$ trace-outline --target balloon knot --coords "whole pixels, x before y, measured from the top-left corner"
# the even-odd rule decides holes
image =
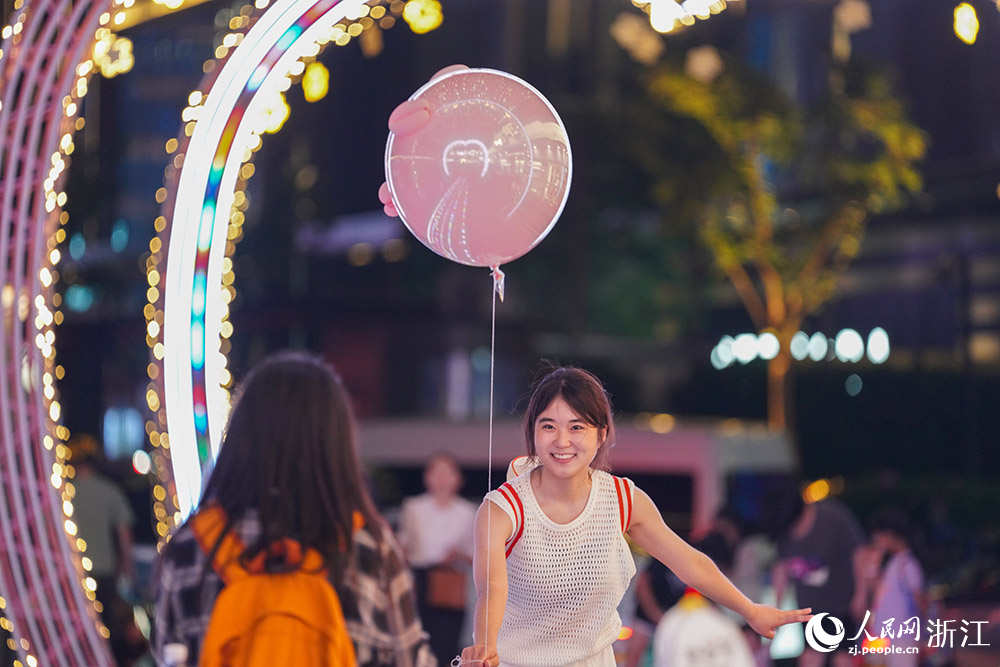
[[[495,290],[501,302],[505,301],[504,300],[505,275],[498,265],[490,267],[491,275],[493,278]]]

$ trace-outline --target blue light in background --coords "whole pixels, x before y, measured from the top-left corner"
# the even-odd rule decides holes
[[[67,308],[72,311],[79,312],[83,312],[89,310],[95,302],[95,294],[93,288],[80,285],[71,285],[66,291],[63,298]]]
[[[144,444],[144,434],[142,417],[135,408],[128,406],[111,407],[104,412],[103,429],[104,450],[107,457],[112,460],[116,460],[130,456]]]
[[[77,232],[72,235],[69,241],[69,255],[75,260],[80,260],[86,251],[86,241],[81,233]]]
[[[110,246],[114,252],[121,252],[127,247],[130,237],[130,224],[124,219],[118,219],[113,226],[110,238]]]

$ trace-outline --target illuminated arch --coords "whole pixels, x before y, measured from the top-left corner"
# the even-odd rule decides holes
[[[377,0],[279,0],[268,7],[268,0],[257,0],[259,11],[245,20],[245,31],[232,35],[220,66],[213,61],[205,80],[191,96],[182,117],[185,123],[182,135],[168,143],[167,151],[174,154],[172,172],[168,175],[161,216],[156,221],[157,237],[153,240],[148,265],[147,343],[152,351],[147,401],[160,426],[149,433],[151,444],[161,450],[155,458],[159,477],[167,483],[154,491],[157,532],[163,537],[198,504],[202,485],[218,451],[229,406],[229,376],[222,341],[232,333],[228,305],[234,296],[231,254],[243,223],[244,187],[253,172],[252,156],[269,124],[269,110],[306,66],[329,42],[343,45],[377,23],[389,28],[403,10],[404,2],[391,1],[389,11]]]
[[[66,222],[64,182],[75,131],[84,126],[79,107],[94,69],[93,45],[110,34],[104,26],[119,19],[132,1],[15,0],[13,22],[0,33],[0,360],[0,596],[0,627],[10,632],[23,665],[104,667],[113,663],[104,640],[109,632],[97,619],[90,565],[72,519],[72,472],[56,386],[64,371],[55,362],[55,327],[62,322],[61,296],[53,291]],[[166,425],[176,444],[171,450],[181,483],[154,486],[154,508],[161,537],[195,502],[201,471],[211,465],[226,409],[227,393],[217,380],[225,374],[225,359],[218,348],[219,335],[226,325],[226,303],[217,289],[227,261],[226,235],[238,212],[229,212],[253,166],[247,163],[259,141],[261,109],[268,96],[289,86],[288,76],[302,73],[300,59],[316,55],[327,41],[344,45],[378,20],[385,28],[397,20],[373,0],[373,8],[357,0],[281,0],[267,10],[269,0],[256,0],[254,12],[239,18],[244,32],[230,33],[215,54],[224,64],[214,72],[215,60],[206,61],[205,99],[190,99],[185,136],[167,143],[175,172],[175,193],[154,225],[159,235],[150,242],[147,340],[153,352],[147,401],[159,422],[146,422],[151,443],[163,452],[170,447]],[[161,479],[172,480],[163,454],[156,457]],[[157,263],[167,256],[168,241],[171,251],[161,282]],[[393,14],[400,15],[404,2],[387,0]],[[175,354],[180,344],[188,354]]]
[[[109,21],[119,2],[91,2],[87,0],[42,0],[25,4],[17,0],[12,24],[3,28],[0,61],[0,292],[2,299],[0,349],[0,542],[0,612],[0,626],[12,633],[14,646],[25,665],[112,665],[105,641],[107,629],[97,621],[93,602],[96,583],[86,572],[89,561],[79,555],[84,546],[73,523],[72,484],[66,481],[66,429],[60,424],[61,410],[54,385],[63,370],[54,363],[54,328],[62,319],[59,296],[52,291],[59,256],[58,235],[69,216],[62,209],[66,196],[62,189],[74,132],[83,126],[77,114],[93,66],[89,59],[96,32]]]

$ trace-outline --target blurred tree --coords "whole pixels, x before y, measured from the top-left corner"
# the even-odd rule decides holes
[[[670,145],[677,162],[667,166],[678,179],[709,175],[706,170],[682,168],[705,146],[705,141],[691,141],[689,146],[678,146],[678,140],[690,135],[680,130],[696,123],[666,113],[649,102],[637,79],[630,80],[631,90],[609,107],[592,99],[566,95],[552,98],[563,117],[573,148],[573,181],[569,199],[558,224],[544,241],[510,268],[507,279],[511,290],[530,284],[531,290],[504,306],[509,311],[517,310],[533,327],[552,332],[605,334],[612,337],[669,343],[681,340],[701,321],[705,281],[698,278],[710,265],[688,227],[664,224],[653,191],[660,174],[636,157],[636,152],[650,145]]]
[[[834,295],[838,281],[859,250],[868,216],[899,207],[923,186],[916,165],[927,147],[924,133],[911,123],[885,76],[851,66],[839,66],[830,72],[828,96],[814,109],[800,110],[768,79],[728,59],[722,69],[695,80],[676,65],[662,64],[648,71],[646,94],[659,112],[693,121],[698,131],[663,142],[635,141],[632,155],[653,176],[656,202],[672,218],[689,215],[715,263],[737,291],[756,329],[774,333],[780,342],[780,353],[768,363],[768,423],[774,429],[786,429],[789,412],[790,340],[806,318]],[[691,152],[690,142],[700,142],[700,156],[692,162],[676,159]],[[692,172],[678,179],[678,168]]]

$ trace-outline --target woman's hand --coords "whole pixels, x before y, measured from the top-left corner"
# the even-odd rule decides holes
[[[794,610],[781,610],[767,605],[755,604],[750,613],[746,617],[748,624],[759,634],[766,638],[773,639],[776,628],[786,624],[798,622],[806,622],[812,617],[811,608],[806,608]]]
[[[461,654],[460,661],[461,667],[472,666],[493,667],[498,667],[499,663],[499,659],[496,649],[481,645],[473,645],[463,649]]]

